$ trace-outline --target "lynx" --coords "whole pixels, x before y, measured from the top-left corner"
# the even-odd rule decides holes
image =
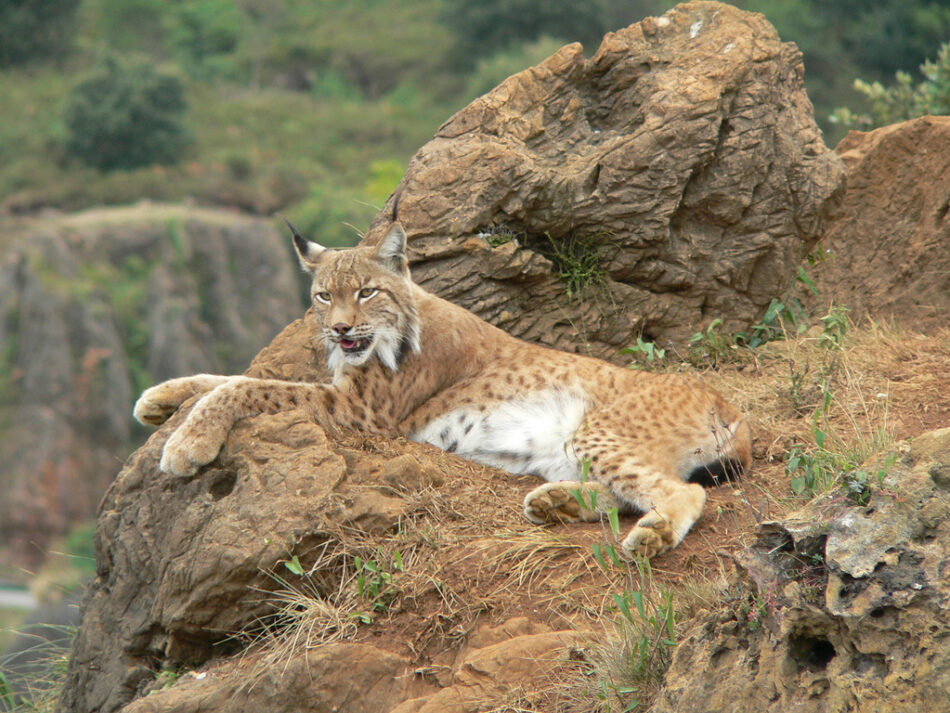
[[[641,515],[621,544],[626,555],[653,557],[678,545],[700,516],[707,494],[695,477],[703,473],[735,475],[749,466],[750,432],[741,414],[715,391],[694,378],[629,370],[593,358],[560,352],[518,340],[467,311],[425,291],[410,280],[404,231],[397,223],[379,244],[335,251],[306,240],[290,225],[300,263],[313,276],[311,296],[333,376],[331,383],[299,383],[235,376],[200,375],[174,379],[146,390],[135,405],[134,416],[143,423],[161,425],[188,397],[203,394],[164,446],[160,467],[169,474],[190,475],[216,458],[234,422],[251,416],[300,408],[327,430],[354,429],[428,443],[460,456],[517,474],[533,474],[549,481],[526,494],[524,513],[532,523],[595,521],[614,507]]]

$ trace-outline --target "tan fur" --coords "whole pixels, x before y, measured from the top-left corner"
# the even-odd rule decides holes
[[[294,236],[302,264],[313,274],[314,307],[335,370],[332,384],[314,384],[203,375],[173,380],[147,390],[135,406],[135,416],[144,423],[161,423],[187,398],[208,389],[166,444],[160,466],[167,472],[187,476],[215,458],[235,421],[253,415],[303,407],[327,430],[352,429],[430,442],[469,458],[519,472],[530,471],[549,480],[525,497],[525,514],[532,522],[594,520],[614,506],[644,513],[622,544],[627,555],[654,556],[677,545],[700,515],[706,497],[702,486],[685,481],[697,467],[729,461],[739,470],[750,465],[750,431],[738,411],[697,379],[676,375],[658,375],[616,367],[599,360],[552,350],[517,340],[465,310],[426,292],[409,279],[403,230],[397,225],[378,246],[332,251]],[[582,508],[574,494],[579,490],[597,494],[593,508]],[[355,350],[348,356],[341,344]]]

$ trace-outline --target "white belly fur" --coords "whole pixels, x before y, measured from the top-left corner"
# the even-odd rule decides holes
[[[581,466],[571,444],[574,434],[583,421],[587,405],[584,396],[576,391],[552,389],[532,393],[500,403],[492,411],[480,412],[472,407],[463,407],[440,416],[409,436],[411,440],[428,443],[476,462],[500,468],[516,474],[535,474],[549,481],[581,479]]]

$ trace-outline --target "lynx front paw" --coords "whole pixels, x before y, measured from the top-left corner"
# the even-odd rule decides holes
[[[177,399],[176,395],[170,394],[164,384],[160,384],[144,391],[134,405],[133,414],[137,421],[145,425],[159,426],[169,419],[176,411],[181,402]]]
[[[189,419],[176,430],[165,444],[159,466],[163,472],[182,477],[194,475],[198,469],[214,460],[220,451],[226,437],[226,429],[209,428],[206,424],[192,424]]]
[[[524,502],[524,513],[528,520],[536,525],[551,521],[558,522],[574,522],[579,521],[580,505],[570,491],[571,485],[576,488],[577,484],[572,482],[562,482],[558,483],[548,483],[537,488],[527,495]]]
[[[183,402],[195,395],[209,391],[224,383],[230,381],[233,377],[205,374],[198,374],[169,380],[145,390],[135,404],[133,411],[134,416],[141,424],[157,426],[162,424],[170,418]]]
[[[632,559],[638,556],[652,558],[673,548],[677,543],[676,535],[668,519],[655,512],[651,512],[641,518],[622,543],[622,548],[625,554]]]

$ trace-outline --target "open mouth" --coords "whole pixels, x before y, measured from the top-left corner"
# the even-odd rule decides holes
[[[345,353],[350,354],[359,354],[367,349],[371,341],[370,338],[354,340],[344,338],[339,340],[339,344]]]

